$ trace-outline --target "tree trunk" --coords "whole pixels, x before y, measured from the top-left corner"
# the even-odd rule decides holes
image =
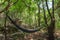
[[[47,40],[55,40],[54,34],[55,28],[55,20],[52,20],[50,26],[47,28],[48,32],[48,36]]]

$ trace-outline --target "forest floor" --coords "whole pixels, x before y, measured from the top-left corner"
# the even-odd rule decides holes
[[[48,36],[46,32],[42,31],[40,31],[38,32],[26,34],[25,33],[23,37],[21,33],[20,35],[18,34],[20,36],[16,37],[15,36],[11,38],[11,37],[7,40],[46,40]],[[54,36],[55,34],[55,39],[58,40],[60,40],[60,30],[56,30]],[[1,33],[0,35],[0,40],[2,39],[3,40],[4,40],[4,37]],[[20,32],[19,31],[19,33],[20,33]],[[2,36],[3,36],[3,37],[2,38]],[[7,36],[7,38],[8,38],[8,37]],[[16,39],[13,39],[14,38]]]

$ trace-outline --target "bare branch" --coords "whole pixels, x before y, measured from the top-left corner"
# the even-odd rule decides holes
[[[31,33],[39,31],[42,27],[40,27],[36,29],[26,29],[18,25],[7,15],[7,17],[16,27],[17,28],[23,31],[24,32]]]
[[[54,0],[52,0],[52,16],[54,19]]]
[[[48,26],[48,22],[47,21],[45,9],[44,5],[44,1],[42,0],[42,3],[44,15],[44,20],[46,25]]]
[[[49,15],[52,20],[52,16],[49,9],[48,4],[47,2],[49,1],[46,0],[46,4]]]
[[[18,0],[15,1],[15,2],[10,5],[12,5],[16,4],[18,1]]]

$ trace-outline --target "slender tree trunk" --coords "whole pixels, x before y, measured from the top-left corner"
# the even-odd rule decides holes
[[[50,26],[46,29],[48,29],[48,36],[47,40],[55,40],[54,34],[55,26],[55,20],[52,20]]]

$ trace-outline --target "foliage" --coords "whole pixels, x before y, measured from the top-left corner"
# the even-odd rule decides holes
[[[45,0],[42,2],[42,0],[18,0],[18,2],[10,7],[9,9],[9,13],[8,14],[12,19],[15,19],[17,18],[23,21],[23,24],[27,25],[26,24],[29,25],[29,28],[36,28],[36,27],[40,27],[38,26],[39,24],[38,24],[39,22],[40,21],[40,26],[42,26],[43,28],[48,28],[46,27],[47,26],[45,22],[45,19],[44,19],[44,11],[43,11],[43,5],[44,5],[44,7],[46,7],[46,5],[45,2],[47,2]],[[54,16],[55,16],[55,21],[56,21],[55,27],[56,26],[56,28],[60,29],[60,12],[59,12],[60,11],[60,0],[57,1],[57,0],[54,0]],[[2,6],[0,7],[0,11],[3,10],[8,5],[8,1],[6,0],[4,4],[4,0],[0,1],[0,5]],[[51,22],[51,20],[47,10],[47,8],[44,8],[45,10],[48,26]],[[3,17],[1,18],[1,16],[0,17],[1,20],[0,20],[0,27],[4,28],[2,26],[4,26],[4,18],[5,18],[5,15],[3,15],[3,14],[5,14],[5,13],[2,13],[0,15],[2,14],[3,15]],[[17,29],[13,26],[12,27],[7,27],[10,28],[11,30],[10,30],[12,33],[14,33],[18,31],[18,29]],[[14,3],[16,0],[10,0],[11,4]],[[52,8],[49,9],[52,15]],[[52,2],[52,0],[48,0],[48,2]],[[9,22],[10,23],[10,21],[7,19],[7,22]],[[40,20],[38,20],[40,16]],[[3,5],[1,5],[3,3]],[[8,25],[8,23],[6,25]],[[52,6],[52,5],[49,5]],[[41,12],[39,13],[39,12]],[[13,32],[13,31],[15,31]],[[40,11],[39,10],[40,10]]]

